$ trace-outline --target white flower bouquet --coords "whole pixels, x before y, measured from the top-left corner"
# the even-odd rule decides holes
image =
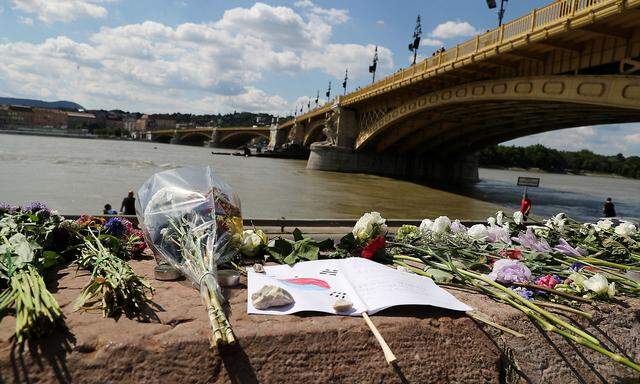
[[[210,167],[187,167],[154,174],[138,191],[137,211],[138,217],[149,245],[155,252],[180,271],[200,288],[201,297],[207,309],[212,329],[212,345],[226,344],[235,342],[235,338],[221,305],[223,299],[217,280],[217,266],[231,259],[237,254],[242,243],[242,221],[239,200],[230,187],[218,178]]]

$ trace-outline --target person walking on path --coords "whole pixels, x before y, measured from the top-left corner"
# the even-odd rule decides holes
[[[525,222],[527,220],[528,216],[530,213],[532,206],[531,200],[528,197],[527,193],[525,192],[524,191],[523,196],[521,201],[520,212],[523,214]]]
[[[127,215],[134,215],[136,214],[135,207],[135,201],[134,192],[129,190],[128,195],[128,196],[123,199],[120,211],[121,211],[122,214]]]
[[[603,212],[605,217],[616,217],[617,215],[616,216],[615,206],[612,201],[612,198],[609,197],[604,204],[603,208]]]

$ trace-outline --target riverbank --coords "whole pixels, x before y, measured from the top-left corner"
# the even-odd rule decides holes
[[[554,172],[543,170],[539,168],[532,168],[508,167],[499,167],[484,165],[481,167],[487,169],[500,170],[504,170],[516,172],[526,172],[538,174],[565,175],[577,176],[598,177],[619,179],[638,180],[638,179],[623,176],[611,173],[601,173],[584,171],[576,172],[568,171],[558,172]]]

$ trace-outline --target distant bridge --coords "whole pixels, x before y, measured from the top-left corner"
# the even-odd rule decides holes
[[[640,0],[559,0],[412,66],[279,125],[271,135],[270,147],[276,147],[288,142],[312,146],[307,168],[337,171],[376,173],[394,176],[452,182],[477,180],[477,162],[474,153],[482,148],[520,137],[542,132],[587,125],[640,122]]]
[[[262,137],[266,139],[270,139],[270,132],[271,128],[268,126],[261,126],[257,127],[201,127],[166,130],[156,130],[146,132],[147,140],[177,144],[183,144],[200,145],[207,144],[212,147],[237,147],[247,143],[252,139]]]

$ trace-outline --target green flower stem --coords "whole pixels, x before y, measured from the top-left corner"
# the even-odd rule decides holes
[[[626,270],[639,270],[640,272],[640,267],[636,266],[621,264],[589,257],[587,257],[580,259],[581,262],[585,262],[589,263],[593,265],[605,266],[615,268]]]
[[[515,300],[532,309],[554,323],[559,325],[581,336],[595,344],[599,344],[599,341],[584,331],[561,319],[549,312],[532,303],[515,292],[500,284],[483,275],[478,274],[458,268],[455,270],[451,269],[448,271],[470,278],[482,281],[487,284],[505,293]],[[402,245],[404,246],[417,251],[421,253],[429,255],[433,253],[422,248],[409,245]],[[438,255],[433,255],[445,263],[447,262]]]
[[[517,293],[509,289],[485,276],[476,274],[471,272],[459,269],[460,273],[473,278],[480,280],[509,295],[514,301],[518,301],[522,304],[541,315],[550,321],[561,326],[586,339],[595,344],[599,344],[598,340],[584,331],[561,319],[549,312],[543,309],[524,298]]]
[[[592,304],[592,300],[561,291],[542,286],[533,284],[523,283],[513,283],[515,285],[531,289],[539,290],[547,292],[556,295],[564,297],[571,300]]]
[[[623,356],[612,352],[603,347],[598,343],[593,343],[584,338],[565,331],[555,326],[532,311],[528,308],[524,308],[517,303],[511,301],[511,304],[524,312],[533,318],[547,331],[556,333],[585,347],[589,348],[610,358],[617,362],[625,365],[633,369],[638,372],[640,372],[640,365],[639,365]]]
[[[492,321],[488,320],[486,315],[482,316],[478,316],[475,312],[478,311],[470,311],[465,314],[476,320],[503,331],[517,337],[522,338],[526,337],[526,336],[510,328],[503,326]],[[424,276],[429,277],[427,273],[418,268],[409,265],[403,262],[399,261],[394,261],[394,263],[405,268],[410,270],[415,273]]]
[[[485,317],[487,315],[480,316],[474,311],[470,311],[465,313],[475,320],[483,323],[503,331],[512,335],[516,337],[522,338],[526,338],[525,335],[505,326],[503,326],[492,321]]]
[[[610,279],[610,280],[618,282],[625,285],[629,286],[635,290],[640,289],[640,283],[636,282],[621,274],[616,273],[616,272],[599,268],[595,265],[580,259],[568,256],[566,258],[575,262],[579,262],[591,267],[598,268],[598,270],[606,274],[615,277]]]
[[[558,309],[567,312],[573,313],[582,316],[586,318],[591,319],[593,318],[593,314],[583,311],[564,305],[556,303],[542,301],[536,300],[535,303],[540,306]]]

